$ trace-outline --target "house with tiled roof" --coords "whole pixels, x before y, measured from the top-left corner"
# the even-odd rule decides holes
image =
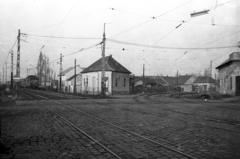
[[[177,87],[181,88],[181,91],[185,92],[189,92],[193,91],[193,85],[196,78],[196,76],[194,75],[179,75],[178,77],[166,76],[160,76],[160,78],[166,83],[162,85],[164,86],[171,87]]]
[[[228,59],[218,66],[215,68],[218,70],[219,86],[219,92],[222,94],[236,95],[240,95],[240,52],[234,52],[230,54]]]
[[[105,57],[105,74],[106,80],[105,85],[105,91],[107,95],[120,94],[128,94],[129,92],[129,82],[130,84],[129,76],[131,72],[118,62],[110,55]],[[82,76],[82,84],[83,82],[82,88],[83,92],[89,94],[99,94],[101,93],[102,73],[102,58],[100,58],[81,72]]]
[[[201,92],[210,91],[212,87],[213,90],[215,87],[216,81],[212,78],[208,76],[199,76],[199,78],[198,76],[194,82],[194,84],[197,89],[196,91]]]
[[[75,71],[74,66],[72,66],[62,71],[62,76],[61,89],[63,89],[60,91],[66,92],[70,92],[72,93],[74,89],[74,83]],[[77,93],[80,93],[81,91],[81,83],[82,79],[81,81],[81,76],[80,72],[84,70],[85,69],[79,66],[81,65],[76,65],[76,76],[77,74],[76,83],[76,87]],[[59,73],[58,78],[59,81],[60,81],[60,75]],[[61,83],[59,82],[59,86]],[[58,87],[60,88],[60,87],[61,86]]]

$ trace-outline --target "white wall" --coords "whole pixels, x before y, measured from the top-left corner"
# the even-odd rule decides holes
[[[101,82],[102,72],[100,71],[96,72],[94,72],[84,73],[82,75],[82,93],[91,94],[100,94],[101,92]],[[112,86],[112,79],[111,81],[112,76],[112,72],[110,71],[106,71],[105,73],[105,77],[108,77],[108,79],[106,83],[106,87],[108,88],[106,94],[112,94],[112,89],[111,84]],[[84,82],[85,80],[85,84]]]

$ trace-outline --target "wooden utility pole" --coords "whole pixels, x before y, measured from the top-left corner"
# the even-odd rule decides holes
[[[177,92],[178,90],[178,84],[179,82],[178,79],[179,81],[178,77],[179,79],[178,74],[178,69],[177,71],[177,82],[176,80],[177,88]]]
[[[76,94],[76,58],[75,60],[74,73],[74,94]]]
[[[104,97],[105,95],[105,43],[106,39],[105,34],[105,22],[104,25],[104,31],[103,35],[102,48],[102,73],[101,88],[101,92]]]
[[[142,85],[142,93],[144,93],[144,88],[145,82],[144,84],[145,76],[145,64],[143,64],[143,72]]]
[[[3,79],[3,85],[5,80],[4,79],[5,76],[4,75],[5,69],[4,71],[5,68],[3,66],[3,76],[2,81]]]
[[[11,50],[11,89],[13,89],[13,50]]]
[[[62,54],[60,54],[60,75],[59,73],[60,77],[60,88],[59,86],[60,90],[59,88],[60,92],[62,89],[61,90],[62,78]]]
[[[8,87],[7,74],[7,61],[6,64],[6,69],[5,78],[7,86]]]
[[[210,77],[212,77],[212,61],[210,61]]]

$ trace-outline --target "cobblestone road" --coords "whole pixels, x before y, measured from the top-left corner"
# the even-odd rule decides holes
[[[83,110],[92,114],[95,116],[123,127],[129,130],[146,136],[156,141],[161,142],[197,158],[240,158],[240,132],[239,126],[212,122],[201,119],[197,120],[172,111],[178,111],[190,113],[194,115],[222,120],[228,120],[236,122],[240,122],[239,114],[240,110],[239,103],[224,103],[220,101],[204,103],[197,101],[197,103],[191,103],[172,98],[156,96],[140,96],[135,98],[101,99],[87,99],[61,100],[61,102],[77,110]],[[68,125],[56,115],[41,109],[46,106],[53,108],[57,106],[50,101],[42,100],[34,101],[20,100],[15,103],[0,103],[1,127],[1,143],[5,151],[1,150],[0,158],[84,158],[103,158],[116,158],[100,146],[72,127]],[[126,135],[123,141],[119,140],[116,136],[121,136],[121,132],[116,132],[115,130],[95,122],[95,124],[82,114],[76,111],[74,113],[65,108],[65,113],[66,117],[71,116],[73,121],[93,136],[124,158],[188,158],[178,154],[174,153],[169,150],[163,149],[159,146],[139,142],[131,135]],[[200,122],[236,131],[232,132],[197,125],[193,123],[184,122],[176,119],[183,119]],[[162,114],[160,116],[138,112],[140,111]],[[137,109],[138,111],[130,110],[126,108]]]

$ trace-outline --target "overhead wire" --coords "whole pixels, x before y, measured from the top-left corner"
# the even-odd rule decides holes
[[[61,22],[58,26],[53,33],[49,38],[47,41],[40,50],[42,50],[51,38],[59,28],[61,25],[71,12],[75,6],[77,4],[78,0],[76,2],[72,7],[65,17],[63,19]]]
[[[237,31],[228,35],[224,36],[220,38],[210,42],[203,45],[198,48],[192,50],[197,50],[202,49],[202,47],[216,42],[221,40],[227,37],[231,36],[235,34],[240,33],[240,30]],[[186,55],[189,51],[187,51],[177,59],[175,60],[179,60],[182,56]],[[238,46],[236,45],[237,46],[231,46],[235,48]],[[232,47],[228,47],[226,48],[230,48]]]
[[[105,40],[111,42],[116,43],[130,45],[134,46],[147,47],[159,49],[169,49],[184,50],[204,50],[208,49],[206,50],[215,49],[223,49],[237,47],[235,46],[227,46],[217,47],[213,47],[199,48],[201,47],[195,48],[190,48],[174,47],[170,47],[156,46],[141,44],[128,42],[116,40],[108,38]]]
[[[149,20],[139,24],[135,26],[121,32],[117,34],[110,37],[111,38],[119,35],[133,29],[142,25],[151,21],[164,15],[170,13],[168,12],[172,12],[172,11],[177,9],[193,1],[194,0],[191,0],[185,3],[170,10],[166,12],[155,17],[156,16],[151,17],[153,18]],[[114,10],[114,9],[115,8],[111,9]]]
[[[4,65],[7,61],[10,54],[17,42],[17,38],[10,50],[7,55],[7,57],[4,63],[3,63]]]

